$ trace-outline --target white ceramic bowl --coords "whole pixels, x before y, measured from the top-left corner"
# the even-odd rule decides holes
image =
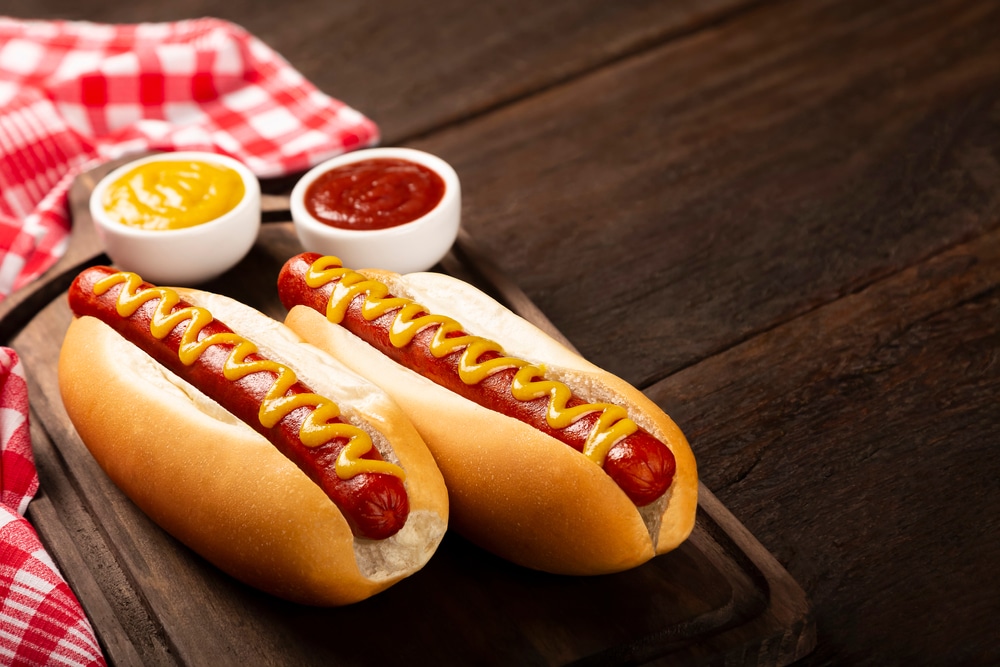
[[[459,178],[452,166],[436,156],[414,149],[386,147],[360,150],[342,155],[319,164],[304,175],[296,184],[291,195],[290,208],[298,238],[304,250],[339,257],[345,267],[354,269],[375,268],[404,273],[428,270],[445,256],[457,237],[461,216],[461,195]],[[335,227],[322,222],[309,213],[305,201],[306,192],[316,179],[329,170],[351,163],[375,158],[391,158],[411,161],[431,169],[443,179],[445,187],[442,199],[430,212],[414,220],[394,227],[372,230],[354,230]]]
[[[243,163],[229,157],[208,152],[182,151],[155,154],[132,161],[112,171],[100,181],[91,194],[90,211],[98,235],[113,264],[123,270],[135,272],[149,282],[165,285],[194,285],[215,278],[234,266],[249,252],[257,237],[261,222],[259,180]],[[234,209],[211,221],[185,228],[168,230],[149,230],[128,226],[110,218],[103,204],[104,193],[109,186],[131,169],[149,162],[183,160],[209,162],[229,167],[238,173],[244,183],[245,195]]]

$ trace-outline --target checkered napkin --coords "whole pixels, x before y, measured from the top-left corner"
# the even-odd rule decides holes
[[[209,18],[158,24],[114,25],[64,21],[25,21],[0,17],[0,299],[38,276],[63,253],[70,226],[66,196],[75,175],[103,161],[145,150],[210,150],[240,159],[261,178],[300,172],[329,157],[378,142],[378,127],[357,111],[317,90],[281,57],[256,38],[231,23]]]
[[[93,631],[76,598],[41,545],[33,528],[22,515],[38,488],[29,433],[27,388],[22,367],[15,353],[8,348],[0,348],[0,665],[47,665],[86,666],[106,664]]]

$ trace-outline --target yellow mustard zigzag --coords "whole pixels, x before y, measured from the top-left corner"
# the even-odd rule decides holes
[[[116,310],[122,318],[130,317],[147,301],[159,299],[150,323],[150,333],[160,341],[184,320],[191,320],[183,333],[178,352],[179,360],[186,366],[192,365],[211,345],[232,345],[224,366],[224,377],[232,383],[251,373],[268,371],[277,375],[259,408],[258,419],[269,430],[295,409],[305,406],[314,408],[300,428],[299,437],[304,445],[311,448],[320,446],[336,438],[347,438],[348,443],[339,455],[335,465],[336,473],[343,481],[361,473],[382,473],[404,478],[403,469],[387,461],[360,458],[371,450],[373,444],[368,432],[350,424],[332,421],[340,416],[340,409],[332,400],[311,392],[288,395],[289,389],[298,381],[294,371],[286,365],[269,359],[247,360],[247,356],[258,352],[256,345],[239,334],[219,332],[199,339],[199,333],[215,319],[207,309],[193,306],[172,310],[181,301],[176,291],[165,287],[140,288],[142,279],[132,272],[118,272],[103,278],[94,285],[93,293],[99,297],[119,283],[125,283],[117,299]]]
[[[389,296],[389,288],[383,283],[343,267],[337,257],[321,257],[312,264],[305,277],[306,285],[315,289],[336,281],[326,312],[327,319],[334,324],[341,324],[351,302],[359,295],[365,295],[361,309],[362,315],[368,322],[394,310],[398,310],[389,332],[390,343],[398,349],[409,344],[418,331],[433,325],[439,326],[430,343],[430,350],[437,359],[464,348],[458,364],[459,377],[467,385],[477,384],[490,375],[504,369],[517,368],[510,392],[517,401],[528,401],[549,395],[546,418],[548,425],[555,429],[565,428],[587,414],[601,412],[585,443],[583,453],[598,465],[603,465],[608,452],[615,443],[637,431],[638,427],[629,417],[625,408],[611,403],[589,403],[567,407],[573,393],[564,383],[544,378],[544,367],[505,354],[497,342],[478,336],[467,334],[449,338],[450,333],[463,331],[462,326],[453,319],[442,315],[428,314],[424,307],[407,298]],[[480,362],[480,357],[487,352],[494,352],[501,356]]]

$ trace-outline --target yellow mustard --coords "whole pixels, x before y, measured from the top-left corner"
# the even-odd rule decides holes
[[[224,377],[232,383],[251,373],[267,371],[274,374],[275,379],[259,409],[258,417],[261,425],[268,429],[272,428],[292,411],[303,406],[315,408],[300,426],[299,438],[306,447],[317,447],[337,438],[347,438],[348,442],[335,461],[335,472],[343,481],[362,473],[382,473],[406,479],[403,469],[389,461],[361,458],[374,447],[368,432],[348,423],[334,420],[340,416],[339,407],[331,400],[313,393],[290,393],[289,389],[298,381],[294,371],[286,365],[268,359],[246,360],[247,356],[258,353],[256,345],[235,333],[220,332],[202,336],[202,330],[215,319],[207,309],[194,306],[173,310],[181,299],[173,289],[162,287],[141,288],[142,282],[138,275],[128,272],[116,272],[97,282],[92,290],[96,296],[102,295],[119,283],[124,284],[116,303],[116,311],[122,317],[131,317],[145,302],[160,299],[150,320],[150,334],[161,341],[182,322],[190,320],[183,333],[178,352],[179,359],[186,366],[193,364],[207,348],[213,345],[232,345],[223,370]]]
[[[103,204],[110,217],[117,222],[137,228],[152,230],[166,230],[187,228],[208,222],[221,216],[235,208],[245,194],[244,182],[236,171],[220,164],[203,161],[169,160],[157,160],[137,166],[113,182],[105,192]]]
[[[510,368],[517,368],[510,392],[516,400],[523,402],[549,396],[546,420],[551,429],[564,429],[587,414],[600,413],[583,447],[583,454],[602,467],[613,444],[637,432],[638,427],[622,406],[608,403],[584,403],[571,408],[568,404],[573,395],[569,387],[561,382],[545,378],[545,368],[505,354],[498,343],[489,339],[465,333],[458,322],[446,316],[429,313],[423,306],[403,297],[389,296],[389,289],[385,284],[342,266],[338,258],[328,256],[315,260],[305,277],[306,285],[315,289],[331,282],[336,282],[328,304],[326,315],[330,322],[340,324],[346,315],[348,307],[357,295],[363,294],[362,315],[369,322],[393,310],[397,311],[390,329],[389,338],[392,345],[399,349],[409,344],[417,332],[430,326],[439,325],[428,347],[437,359],[464,348],[458,363],[458,375],[466,385],[478,384],[491,374]],[[481,362],[480,357],[487,352],[495,352],[501,356]],[[465,335],[451,336],[456,331]]]

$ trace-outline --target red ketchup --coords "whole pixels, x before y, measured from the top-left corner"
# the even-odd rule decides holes
[[[396,158],[373,158],[333,168],[319,176],[308,188],[305,195],[305,205],[309,213],[322,223],[343,229],[362,230],[373,230],[390,228],[416,220],[434,209],[443,198],[445,187],[443,179],[431,169],[410,161]]]

